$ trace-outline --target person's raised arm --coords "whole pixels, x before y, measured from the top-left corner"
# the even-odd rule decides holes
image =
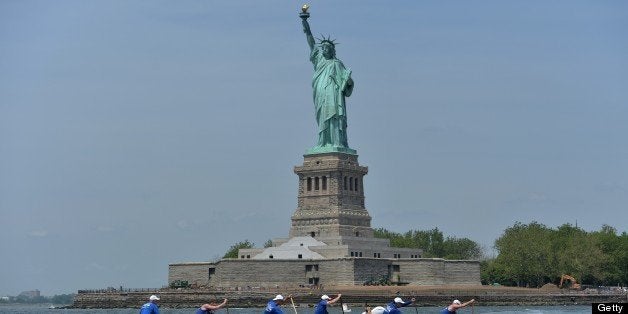
[[[328,304],[332,304],[336,302],[341,298],[341,294],[339,294],[333,299],[328,301]]]
[[[410,301],[404,302],[402,306],[405,307],[414,303],[417,300],[414,298],[413,297]]]
[[[216,310],[221,308],[225,306],[227,302],[227,299],[224,299],[222,303],[217,305],[211,304],[204,304],[202,307],[203,309],[208,310]]]
[[[470,304],[474,303],[475,301],[476,300],[472,299],[471,300],[461,304],[453,304],[454,310],[456,310],[456,309],[468,306]]]

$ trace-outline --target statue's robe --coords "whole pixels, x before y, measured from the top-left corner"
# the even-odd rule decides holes
[[[345,98],[351,95],[353,88],[353,84],[348,84],[351,77],[351,70],[346,69],[341,61],[335,58],[327,59],[323,56],[321,51],[318,47],[312,50],[310,58],[315,70],[312,82],[316,119],[319,127],[317,147],[323,147],[327,146],[348,148],[347,133],[346,134],[347,120],[345,102]]]

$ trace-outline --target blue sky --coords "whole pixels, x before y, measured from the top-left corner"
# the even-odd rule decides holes
[[[312,69],[298,13],[301,4],[285,1],[26,1],[0,1],[0,268],[0,296],[38,288],[46,295],[110,286],[159,287],[167,283],[167,263],[211,260],[222,256],[231,244],[247,239],[260,246],[268,239],[288,236],[291,215],[296,208],[297,178],[291,168],[302,163],[302,154],[315,143],[315,124],[310,84]],[[337,55],[352,72],[356,89],[347,101],[349,145],[360,154],[360,163],[370,167],[363,186],[373,226],[400,232],[437,227],[447,235],[471,238],[490,250],[494,240],[514,222],[538,221],[552,227],[571,222],[591,232],[606,224],[628,232],[628,87],[628,3],[621,1],[564,1],[485,1],[463,2],[427,1],[312,1],[310,24],[315,35],[330,35],[338,40]]]

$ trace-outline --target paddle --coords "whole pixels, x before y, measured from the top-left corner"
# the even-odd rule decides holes
[[[418,311],[416,301],[416,297],[414,297],[410,300],[412,300],[412,303],[414,303],[415,313],[418,314]]]
[[[291,301],[292,306],[294,310],[295,314],[298,314],[294,301],[292,297],[293,296],[289,296]]]
[[[350,313],[352,311],[347,304],[342,304],[343,313]]]
[[[344,314],[345,310],[344,312],[344,307],[342,299],[342,297],[339,299],[340,303],[341,313]]]

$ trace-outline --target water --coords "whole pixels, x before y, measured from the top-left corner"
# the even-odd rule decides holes
[[[591,313],[591,305],[579,306],[474,306],[473,310],[470,307],[459,310],[458,314],[493,313],[507,314],[512,313],[541,314],[549,313],[553,314],[576,313]],[[140,309],[49,309],[47,305],[0,305],[0,314],[82,314],[138,314]],[[442,307],[420,307],[418,308],[406,308],[402,309],[404,314],[416,314],[439,313]],[[225,310],[217,311],[216,314],[262,314],[263,309],[259,308],[251,308],[241,309],[231,308],[227,311]],[[161,308],[160,314],[193,314],[196,309],[173,309]],[[298,309],[300,314],[313,314],[313,309],[305,309]],[[342,312],[337,308],[333,308],[328,312],[331,314],[339,314]],[[291,314],[295,313],[289,307],[283,310],[285,314]],[[361,309],[353,309],[352,313],[359,314]]]

